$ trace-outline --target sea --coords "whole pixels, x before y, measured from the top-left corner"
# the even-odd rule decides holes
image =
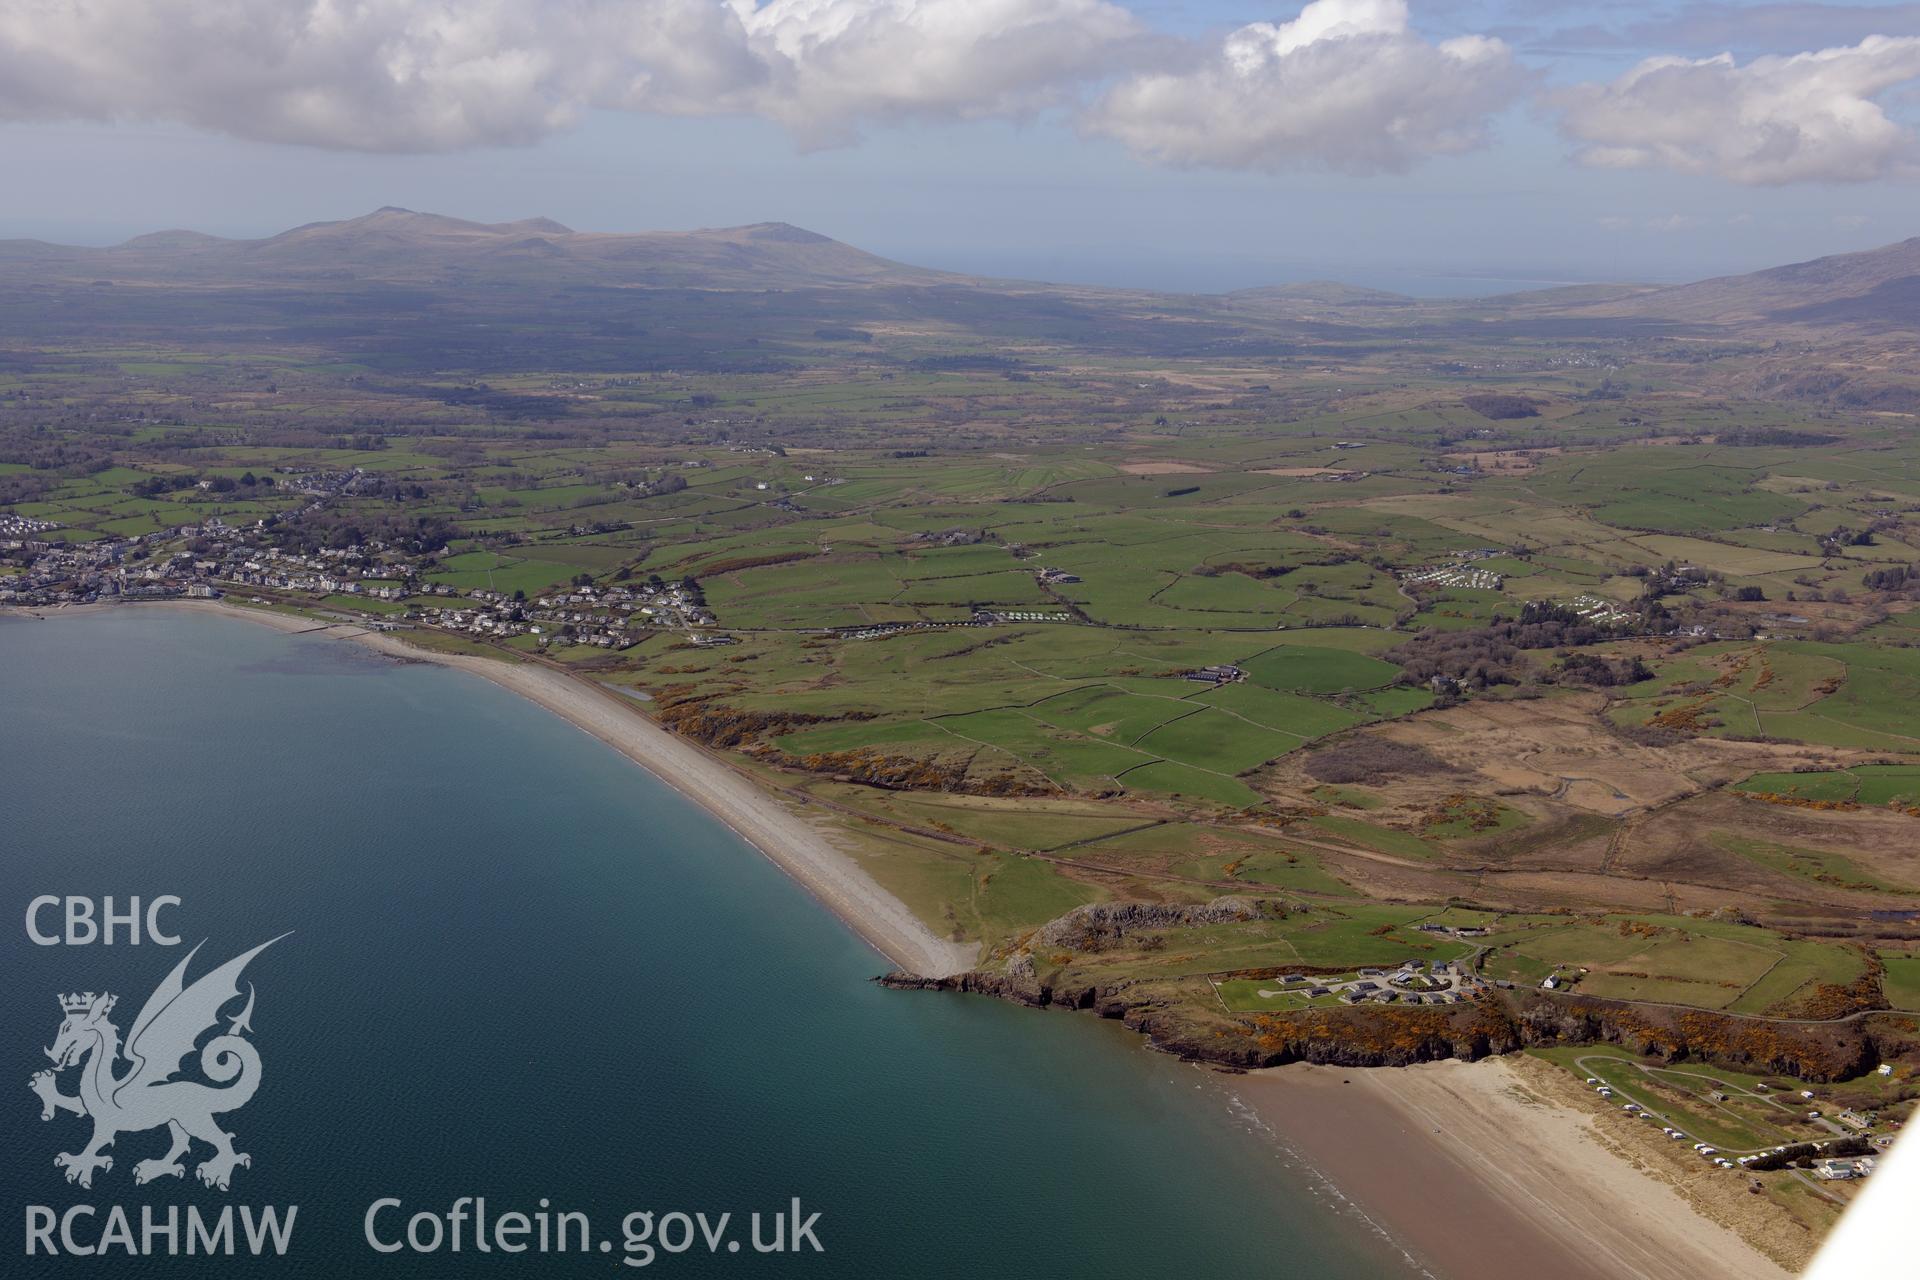
[[[871,980],[888,965],[732,831],[627,760],[551,714],[469,674],[187,609],[131,607],[0,624],[0,1276],[602,1276],[1369,1278],[1421,1274],[1395,1244],[1271,1135],[1255,1131],[1216,1076],[1150,1051],[1139,1038],[1089,1016],[1036,1012],[977,997],[886,990]],[[81,1152],[92,1122],[61,1110],[44,1122],[29,1080],[49,1063],[71,993],[115,994],[110,1019],[123,1035],[179,965],[185,985],[275,938],[243,968],[207,1036],[241,1025],[261,1064],[252,1099],[215,1120],[247,1157],[223,1192],[193,1174],[212,1148],[194,1145],[184,1175],[135,1183],[135,1165],[165,1154],[164,1128],[121,1132],[88,1189],[69,1182],[55,1155]],[[292,1230],[249,1251],[246,1227],[271,1211]],[[73,1094],[82,1063],[56,1077]]]

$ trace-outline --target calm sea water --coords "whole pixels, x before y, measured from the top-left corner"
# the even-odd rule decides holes
[[[366,1206],[390,1195],[412,1210],[444,1211],[459,1195],[485,1195],[494,1214],[551,1205],[591,1214],[596,1237],[616,1240],[628,1211],[775,1212],[798,1196],[817,1223],[824,1255],[663,1254],[641,1275],[1313,1277],[1324,1280],[1413,1273],[1396,1251],[1274,1146],[1243,1129],[1214,1085],[1107,1024],[963,997],[888,992],[867,981],[885,965],[790,881],[723,827],[587,735],[479,679],[430,666],[395,664],[348,645],[180,611],[0,621],[0,957],[0,1275],[632,1275],[621,1254],[378,1256],[362,1240]],[[32,946],[23,927],[26,903],[37,894],[183,899],[164,922],[204,948],[194,972],[292,929],[250,967],[263,1084],[251,1104],[224,1119],[253,1160],[226,1194],[169,1179],[136,1188],[131,1166],[165,1146],[159,1131],[124,1135],[90,1193],[67,1184],[51,1158],[82,1143],[78,1117],[43,1123],[27,1082],[59,1026],[58,991],[113,990],[121,1029],[186,948]],[[287,1258],[24,1259],[26,1206],[299,1205]]]

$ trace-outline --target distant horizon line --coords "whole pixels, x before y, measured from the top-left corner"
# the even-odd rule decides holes
[[[756,227],[789,226],[911,267],[1027,283],[1138,290],[1201,296],[1323,283],[1392,293],[1423,300],[1492,296],[1500,292],[1593,286],[1664,287],[1789,265],[1775,260],[1694,265],[1693,269],[1652,268],[1636,274],[1599,273],[1577,268],[1472,264],[1434,264],[1258,258],[1244,253],[1208,254],[1150,253],[1130,247],[1038,246],[1025,250],[943,249],[931,246],[876,249],[778,217],[696,227],[653,227],[618,230],[580,229],[543,213],[493,221],[388,203],[356,215],[306,220],[266,232],[230,228],[216,232],[178,225],[128,232],[123,224],[78,238],[50,229],[45,223],[15,233],[0,227],[0,243],[21,239],[72,249],[103,250],[121,247],[146,237],[185,234],[238,242],[270,240],[305,228],[352,223],[391,213],[497,228],[547,221],[554,235],[636,236],[717,233]],[[1432,288],[1452,283],[1499,286],[1452,295]],[[1863,250],[1845,250],[1794,260],[1801,263]],[[1130,272],[1122,262],[1160,268]],[[1877,247],[1903,243],[1896,238]]]

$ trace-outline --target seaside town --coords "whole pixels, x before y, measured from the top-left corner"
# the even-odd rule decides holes
[[[728,638],[705,629],[716,623],[694,579],[668,583],[658,577],[600,587],[587,580],[537,596],[478,588],[463,591],[428,579],[428,557],[408,554],[379,541],[301,553],[266,544],[264,522],[237,528],[214,516],[202,524],[135,536],[68,544],[43,539],[59,526],[10,516],[0,528],[0,553],[26,562],[24,572],[0,579],[0,606],[51,607],[121,601],[218,598],[247,591],[338,599],[343,607],[377,602],[393,611],[367,620],[373,629],[393,629],[393,618],[487,640],[529,636],[542,648],[555,640],[607,649],[626,648],[645,630],[674,629],[692,632],[694,644],[728,643]]]

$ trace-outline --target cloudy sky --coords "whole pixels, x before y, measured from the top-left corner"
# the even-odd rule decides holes
[[[1642,0],[927,0],[0,0],[0,233],[97,244],[169,225],[249,236],[392,204],[490,220],[545,214],[583,229],[620,230],[787,220],[917,263],[1003,274],[1204,289],[1328,276],[1425,292],[1465,292],[1519,281],[1691,278],[1920,236],[1920,3],[1658,3]]]

